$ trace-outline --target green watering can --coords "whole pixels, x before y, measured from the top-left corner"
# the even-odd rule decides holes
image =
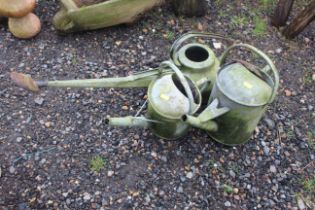
[[[46,81],[35,81],[30,76],[14,72],[10,76],[16,84],[33,91],[38,91],[40,87],[102,87],[125,88],[148,87],[148,108],[146,116],[109,117],[105,119],[105,123],[114,126],[131,126],[148,127],[159,137],[170,140],[177,139],[185,135],[191,125],[207,131],[215,139],[224,144],[233,145],[245,142],[250,136],[265,110],[267,104],[273,100],[278,86],[278,74],[273,64],[267,56],[257,49],[249,45],[242,44],[234,45],[226,50],[221,59],[222,64],[228,52],[235,47],[246,47],[255,52],[265,59],[270,67],[260,70],[242,61],[229,64],[219,68],[219,61],[215,56],[213,52],[206,44],[190,43],[180,47],[183,42],[193,37],[210,37],[221,38],[221,36],[202,33],[189,33],[184,35],[173,44],[171,52],[171,59],[162,63],[158,68],[125,77],[117,78],[88,79],[84,80]],[[201,104],[210,104],[203,109]],[[268,74],[273,72],[273,78]]]
[[[238,60],[222,66],[218,72],[215,84],[210,96],[209,103],[211,104],[198,116],[183,115],[183,120],[189,124],[196,127],[207,130],[208,134],[214,139],[219,142],[228,145],[237,145],[246,142],[251,136],[268,105],[274,100],[279,84],[279,77],[278,72],[275,66],[268,56],[253,46],[245,44],[235,44],[226,50],[221,57],[221,66],[225,61],[226,57],[231,50],[235,48],[245,48],[255,53],[265,60],[268,65],[261,69],[244,61]],[[216,124],[209,129],[206,126]]]

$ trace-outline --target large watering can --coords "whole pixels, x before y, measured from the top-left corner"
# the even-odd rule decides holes
[[[194,126],[207,130],[210,136],[219,142],[228,145],[236,145],[246,142],[250,137],[269,104],[274,100],[279,84],[279,77],[278,72],[275,66],[268,56],[253,46],[245,44],[237,44],[228,48],[221,57],[221,67],[217,74],[216,82],[210,96],[209,105],[198,117],[186,115],[182,117],[184,121]],[[228,54],[231,50],[236,48],[245,48],[255,53],[266,61],[267,65],[263,68],[259,68],[245,61],[239,60],[223,65]],[[207,129],[207,126],[215,124],[215,129]],[[217,108],[219,105],[220,109]]]

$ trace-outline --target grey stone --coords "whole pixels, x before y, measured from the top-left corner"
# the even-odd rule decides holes
[[[193,172],[188,172],[186,176],[186,177],[190,179],[193,178],[194,174]]]
[[[274,129],[275,127],[275,122],[269,118],[265,118],[264,121],[269,129]]]
[[[83,196],[84,201],[89,201],[91,199],[91,195],[89,193],[85,192]]]
[[[42,105],[44,101],[45,100],[41,97],[38,97],[34,99],[34,102],[39,105]]]
[[[178,194],[179,193],[183,193],[183,189],[182,186],[179,186],[177,189]]]
[[[9,172],[13,174],[14,172],[15,174],[15,170],[14,166],[10,166],[9,171]]]
[[[229,170],[229,175],[234,178],[235,178],[236,175],[234,171],[233,170]]]
[[[263,149],[265,155],[268,156],[270,151],[269,147],[266,147],[266,145]]]
[[[297,201],[299,209],[302,210],[306,209],[306,207],[303,200],[300,198],[299,197]]]
[[[223,204],[227,207],[231,207],[232,203],[231,205],[231,202],[227,201]]]
[[[271,165],[269,170],[271,171],[269,172],[276,173],[277,171],[277,170],[275,166],[273,165]]]

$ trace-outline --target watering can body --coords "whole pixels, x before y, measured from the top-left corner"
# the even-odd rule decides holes
[[[148,127],[153,131],[155,135],[168,140],[178,139],[187,133],[189,125],[181,120],[181,117],[186,114],[194,114],[199,108],[201,104],[201,93],[194,82],[189,77],[184,75],[181,70],[177,68],[175,64],[170,61],[163,62],[163,68],[171,68],[176,72],[172,74],[167,74],[156,78],[150,83],[147,94],[148,96],[148,107],[146,117],[139,118],[146,123],[138,123],[140,122],[138,117],[127,117],[127,119],[132,123],[126,124],[126,117],[117,118],[107,118],[107,124],[115,126],[141,126]]]
[[[255,53],[266,61],[268,65],[263,68],[259,68],[254,65],[241,60],[237,60],[222,66],[218,71],[215,82],[209,100],[208,107],[201,112],[198,116],[184,116],[184,121],[193,126],[206,130],[211,137],[220,143],[231,146],[241,144],[248,141],[266,110],[267,106],[274,100],[279,83],[279,77],[278,72],[270,58],[261,51],[251,45],[243,44],[236,44],[231,46],[225,51],[221,57],[221,65],[223,64],[228,53],[235,48],[245,48]]]
[[[187,133],[188,125],[181,121],[180,119],[183,114],[189,112],[189,103],[186,96],[176,87],[174,83],[171,75],[167,75],[157,79],[150,84],[148,91],[148,99],[149,103],[148,106],[147,115],[148,119],[153,119],[158,122],[151,123],[151,128],[156,135],[162,138],[169,139],[169,140],[178,138]]]
[[[210,102],[216,99],[219,101],[220,107],[225,107],[229,109],[228,112],[214,119],[218,126],[218,130],[215,132],[208,132],[211,137],[221,143],[228,145],[237,145],[246,142],[251,136],[266,109],[273,91],[270,85],[263,80],[262,80],[247,69],[241,63],[234,63],[227,66],[220,71],[210,97]]]
[[[207,45],[203,44],[195,43],[190,43],[192,44],[187,44],[180,48],[178,52],[176,52],[175,57],[173,61],[181,70],[181,71],[195,82],[198,83],[202,82],[204,85],[200,88],[204,98],[210,95],[213,86],[215,82],[217,73],[219,69],[220,63],[218,59],[213,52]]]

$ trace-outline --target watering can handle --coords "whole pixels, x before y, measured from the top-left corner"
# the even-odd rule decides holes
[[[232,43],[235,43],[235,40],[230,39],[218,34],[211,33],[207,32],[188,32],[179,37],[173,44],[170,51],[170,56],[173,61],[176,62],[177,58],[176,59],[176,54],[178,50],[182,43],[191,38],[200,37],[212,38],[221,39],[228,41]]]
[[[220,61],[221,65],[224,63],[227,56],[230,51],[235,48],[243,47],[256,53],[257,54],[267,62],[268,66],[268,68],[264,67],[263,69],[257,68],[260,71],[264,73],[267,73],[271,70],[272,73],[274,78],[274,82],[272,94],[269,100],[269,103],[271,103],[274,99],[276,95],[276,92],[278,88],[279,84],[279,74],[277,69],[272,61],[265,53],[253,46],[247,44],[239,43],[240,44],[235,44],[227,48],[221,56]]]
[[[193,107],[195,106],[193,94],[188,82],[181,70],[171,61],[163,61],[160,66],[163,67],[170,67],[175,73],[179,80],[183,86],[189,100],[189,113],[190,115],[193,111]],[[197,105],[200,106],[200,104]]]

